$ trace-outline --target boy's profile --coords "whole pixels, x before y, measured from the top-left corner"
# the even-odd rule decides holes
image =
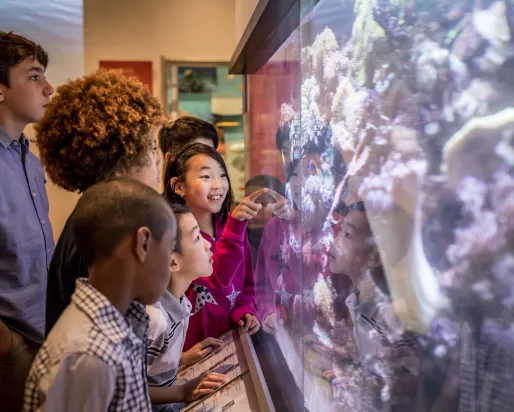
[[[88,267],[88,279],[80,277],[70,303],[48,336],[33,364],[26,386],[24,411],[43,410],[62,411],[149,410],[151,406],[147,386],[145,365],[146,351],[145,343],[148,321],[144,305],[154,304],[169,284],[171,257],[175,241],[176,225],[174,215],[166,201],[148,186],[136,180],[125,177],[104,181],[88,189],[80,199],[72,215],[70,222],[79,253]]]
[[[150,394],[155,411],[172,410],[170,403],[190,402],[210,393],[226,382],[226,376],[216,373],[211,373],[182,385],[172,386],[175,382],[179,365],[192,365],[206,356],[213,350],[223,345],[223,341],[213,338],[209,338],[199,343],[186,352],[182,352],[189,322],[192,305],[184,294],[194,279],[207,277],[212,274],[212,253],[210,249],[210,243],[201,236],[199,225],[189,208],[183,205],[173,204],[172,206],[177,222],[176,242],[170,266],[171,276],[167,289],[157,303],[146,308],[150,319],[150,324],[148,336],[148,378]]]
[[[27,124],[38,122],[45,112],[54,90],[45,77],[45,73],[49,60],[48,55],[44,49],[32,41],[15,33],[0,31],[0,174],[1,178],[0,205],[0,400],[3,410],[21,410],[23,399],[24,383],[35,355],[44,339],[44,321],[45,303],[43,295],[46,288],[48,266],[54,249],[54,240],[48,215],[49,209],[43,169],[39,160],[29,149],[29,141],[23,133]]]

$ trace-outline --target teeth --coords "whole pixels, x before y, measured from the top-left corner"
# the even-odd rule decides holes
[[[208,198],[212,200],[217,200],[221,199],[221,196],[219,195],[217,196],[209,196]]]

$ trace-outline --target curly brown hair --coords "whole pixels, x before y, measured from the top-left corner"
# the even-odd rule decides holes
[[[166,120],[162,108],[158,101],[140,81],[123,76],[121,71],[109,70],[100,70],[95,73],[77,79],[59,87],[43,118],[35,128],[37,142],[42,162],[50,179],[56,184],[68,191],[81,192],[98,182],[115,175],[127,174],[132,168],[149,165],[151,152],[154,147],[154,130],[162,125]]]

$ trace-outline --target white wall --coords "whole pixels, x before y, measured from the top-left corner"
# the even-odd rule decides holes
[[[214,61],[229,61],[236,46],[235,34],[235,0],[84,0],[85,67],[87,72],[97,70],[100,60],[151,60],[153,64],[153,90],[155,95],[162,99],[161,56],[171,60]]]
[[[31,39],[42,45],[49,55],[50,61],[46,74],[52,85],[56,87],[71,78],[75,78],[82,75],[84,69],[83,46],[83,17],[82,0],[0,0],[0,30],[7,31],[13,31]],[[78,196],[59,188],[48,181],[47,185],[50,207],[49,217],[54,231],[54,236],[57,240],[68,217],[76,203]],[[25,133],[30,140],[34,137],[32,126],[26,128]],[[31,151],[38,155],[36,144],[30,144]]]

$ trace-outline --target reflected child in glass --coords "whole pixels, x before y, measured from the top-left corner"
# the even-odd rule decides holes
[[[375,242],[366,214],[364,203],[357,195],[357,190],[349,189],[333,210],[334,228],[333,242],[329,252],[329,266],[332,273],[347,275],[352,281],[354,289],[345,301],[351,319],[353,340],[356,348],[358,362],[357,369],[354,365],[345,373],[345,366],[326,373],[326,377],[332,380],[336,394],[342,397],[345,402],[369,405],[370,410],[414,410],[419,370],[419,344],[417,336],[405,330],[397,318],[389,292],[378,248]],[[352,387],[362,389],[350,394],[346,389]],[[336,358],[339,351],[333,351]]]

